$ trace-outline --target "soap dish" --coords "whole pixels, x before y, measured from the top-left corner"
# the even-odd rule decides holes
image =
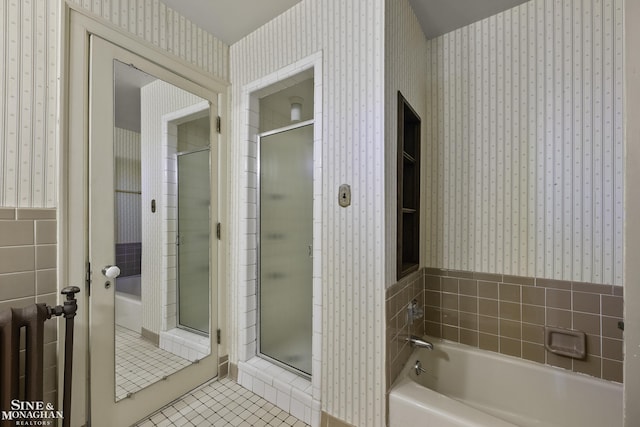
[[[555,354],[556,354],[577,359],[584,359],[586,355],[586,335],[582,331],[546,326],[545,329],[545,345],[546,349]]]

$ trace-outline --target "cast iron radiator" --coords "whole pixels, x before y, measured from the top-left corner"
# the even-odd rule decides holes
[[[10,308],[0,312],[0,410],[4,412],[12,410],[12,399],[15,407],[15,400],[27,402],[43,402],[43,373],[44,327],[45,321],[55,316],[64,316],[66,320],[65,331],[63,404],[62,413],[64,414],[62,426],[66,427],[70,425],[70,401],[72,369],[72,359],[74,319],[77,309],[77,303],[74,295],[80,291],[79,287],[72,286],[64,288],[61,293],[67,297],[63,304],[53,307],[41,303],[22,308]],[[20,336],[23,327],[25,348],[24,393],[20,394],[20,353],[21,341]],[[4,426],[15,425],[15,420],[0,419],[0,424]],[[30,418],[31,423],[39,420]]]

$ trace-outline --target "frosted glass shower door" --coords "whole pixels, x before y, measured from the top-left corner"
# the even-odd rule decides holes
[[[182,327],[205,334],[209,334],[209,264],[210,252],[209,248],[210,234],[210,178],[209,161],[210,153],[209,149],[178,155],[178,291],[178,324]]]
[[[309,375],[311,371],[312,324],[312,262],[313,150],[313,124],[260,138],[260,204],[259,213],[260,229],[259,233],[260,327],[259,345],[261,354]]]

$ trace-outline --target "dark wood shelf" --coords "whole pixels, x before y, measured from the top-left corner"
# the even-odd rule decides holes
[[[399,279],[419,269],[420,217],[420,162],[421,120],[399,91],[398,93],[398,127],[397,142],[398,146],[397,181],[397,278]]]

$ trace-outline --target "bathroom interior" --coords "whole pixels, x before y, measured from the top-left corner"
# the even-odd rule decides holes
[[[629,23],[640,16],[640,6],[631,0],[459,0],[443,2],[436,0],[280,0],[269,6],[253,2],[255,21],[221,2],[187,4],[178,0],[54,0],[40,4],[10,2],[0,7],[6,100],[0,115],[7,122],[0,186],[0,233],[31,227],[22,237],[0,239],[0,276],[0,306],[57,300],[56,290],[72,282],[81,288],[74,353],[72,425],[283,425],[323,427],[428,425],[447,426],[635,426],[640,422],[638,371],[640,296],[630,279],[640,273],[631,255],[640,241],[640,231],[627,220],[640,210],[630,185],[637,172],[630,166],[640,155],[629,139],[639,131],[630,118],[636,110],[639,30]],[[50,338],[45,375],[46,399],[60,401],[62,328]],[[18,276],[35,280],[32,292],[17,290]],[[50,143],[27,143],[11,145],[13,134]],[[28,247],[35,255],[33,265],[20,264]],[[55,236],[41,240],[45,227],[56,227]],[[50,251],[55,261],[42,262]]]
[[[120,272],[115,285],[115,300],[116,401],[121,399],[204,357],[209,354],[209,249],[210,227],[209,202],[209,104],[205,100],[116,60],[114,66],[114,80],[115,234],[115,260]],[[143,192],[156,175],[166,177],[161,184],[164,199],[159,201],[162,227],[159,234],[150,217],[154,212],[141,207],[147,205]],[[162,159],[149,154],[158,150],[157,134],[162,134]],[[155,305],[154,293],[161,293],[163,304],[159,307]],[[163,252],[154,251],[159,236]],[[161,286],[155,286],[154,277],[161,277]],[[160,102],[165,102],[163,109],[153,108]]]

